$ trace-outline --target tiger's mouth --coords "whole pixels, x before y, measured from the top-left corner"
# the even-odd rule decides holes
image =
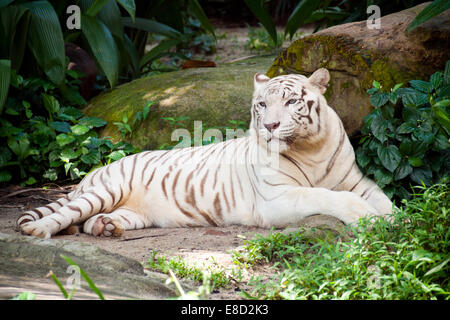
[[[287,144],[288,145],[292,144],[294,142],[295,138],[294,136],[282,137],[284,138],[273,136],[273,135],[267,139],[267,143],[274,142],[283,142]]]

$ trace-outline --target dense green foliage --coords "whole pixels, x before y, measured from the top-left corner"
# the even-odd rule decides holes
[[[89,51],[96,61],[102,74],[107,78],[110,87],[117,85],[120,77],[128,79],[138,77],[143,69],[156,59],[168,54],[173,47],[186,44],[193,40],[193,29],[184,27],[194,16],[201,27],[215,37],[213,29],[197,0],[157,1],[113,0],[47,1],[26,1],[14,0],[0,3],[0,45],[0,59],[10,61],[9,67],[22,74],[36,76],[40,70],[57,86],[63,86],[66,66],[64,42],[74,42]],[[157,45],[146,53],[147,41],[155,34],[162,36]],[[77,18],[75,11],[66,12],[71,5],[77,5],[81,12]],[[75,21],[80,23],[73,29],[68,29],[69,24],[76,25]],[[0,102],[4,89],[0,84]],[[32,65],[40,66],[37,71]],[[23,63],[25,56],[28,63]],[[121,8],[126,14],[122,15]],[[33,63],[28,59],[33,59]]]
[[[409,186],[423,183],[427,186],[438,182],[449,174],[450,162],[450,145],[449,141],[450,127],[450,61],[448,61],[444,72],[437,72],[430,77],[430,81],[411,80],[408,87],[399,84],[390,90],[385,90],[378,82],[374,81],[374,87],[367,91],[370,96],[370,102],[375,108],[364,120],[364,124],[361,130],[363,135],[360,141],[360,147],[355,151],[358,164],[366,175],[374,179],[378,184],[391,197],[396,194],[399,198],[407,198]]]
[[[124,142],[113,143],[106,138],[99,138],[96,129],[107,125],[104,120],[97,118],[84,116],[80,110],[73,107],[85,103],[77,91],[78,73],[71,71],[67,71],[66,84],[68,89],[72,90],[71,101],[64,98],[58,88],[51,82],[38,78],[25,78],[13,73],[12,78],[12,88],[4,109],[4,113],[0,119],[0,182],[23,182],[30,184],[47,180],[53,181],[68,176],[72,179],[77,179],[83,176],[92,169],[118,159],[137,150],[128,143]]]
[[[167,274],[171,270],[176,275],[183,278],[188,278],[201,283],[204,279],[205,273],[208,273],[208,278],[211,282],[212,288],[226,287],[229,283],[229,278],[225,274],[223,270],[215,270],[211,267],[207,268],[189,265],[178,256],[177,258],[167,258],[161,255],[156,251],[152,251],[149,258],[144,266],[144,267],[159,271]]]
[[[249,284],[254,287],[252,292],[246,293],[246,297],[262,299],[450,299],[450,280],[448,276],[450,272],[450,231],[449,204],[450,198],[448,185],[435,185],[429,188],[417,187],[412,199],[404,202],[405,206],[394,211],[392,224],[381,218],[365,219],[347,229],[348,235],[331,242],[309,237],[300,230],[294,233],[286,234],[273,232],[267,237],[260,236],[246,242],[245,253],[236,254],[237,263],[250,265],[270,262],[276,272],[271,279],[253,278]]]

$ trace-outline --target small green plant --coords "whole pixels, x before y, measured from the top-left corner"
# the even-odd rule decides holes
[[[23,292],[12,298],[11,300],[34,300],[36,299],[36,295],[34,293],[30,292],[26,291],[28,292]]]
[[[392,198],[395,194],[400,198],[407,198],[409,186],[424,183],[428,186],[439,181],[448,175],[450,160],[450,145],[449,141],[450,127],[450,61],[448,61],[444,72],[437,72],[430,77],[430,81],[414,80],[409,81],[410,87],[404,87],[400,83],[390,90],[385,90],[380,83],[374,81],[374,87],[366,91],[370,96],[370,102],[375,108],[364,120],[364,124],[361,130],[363,136],[355,153],[358,164],[367,175],[374,178],[378,185]],[[402,105],[396,108],[397,103]]]
[[[117,122],[113,122],[113,123],[118,129],[121,134],[121,136],[122,140],[123,140],[127,138],[131,138],[133,132],[131,126],[130,126],[128,117],[125,113],[122,117],[122,120]],[[134,117],[132,123],[133,127],[138,125],[146,119],[150,111],[150,107],[155,103],[154,101],[151,101],[147,102],[143,109],[138,111]]]
[[[257,51],[258,53],[265,52],[273,52],[277,50],[282,44],[284,40],[284,37],[282,33],[277,33],[277,38],[278,40],[276,45],[273,40],[265,29],[261,28],[248,28],[248,39],[246,43],[247,48],[252,51]]]
[[[391,223],[382,218],[363,219],[356,225],[347,227],[348,240],[342,238],[333,242],[310,238],[301,232],[286,234],[273,232],[267,237],[260,236],[245,243],[245,248],[248,254],[238,254],[240,264],[244,259],[250,266],[259,263],[269,263],[273,265],[274,275],[268,279],[253,277],[248,284],[254,289],[243,294],[246,298],[261,299],[445,299],[450,299],[450,254],[448,250],[450,246],[449,232],[450,224],[449,214],[450,188],[446,183],[425,187],[415,187],[411,200],[403,200],[404,207],[396,210]]]
[[[212,287],[226,287],[229,283],[229,279],[223,270],[213,270],[211,267],[204,269],[194,266],[190,266],[184,261],[180,257],[168,259],[164,256],[159,255],[157,251],[152,251],[149,258],[146,262],[145,267],[160,271],[164,273],[168,273],[170,269],[175,274],[180,277],[184,278],[188,278],[201,283],[203,280],[204,282],[205,273],[208,274]]]

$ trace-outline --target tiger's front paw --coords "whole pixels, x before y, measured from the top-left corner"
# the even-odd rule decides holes
[[[362,218],[372,216],[378,216],[379,214],[376,209],[367,202],[355,194],[351,193],[347,193],[343,200],[344,206],[340,209],[342,210],[339,218],[346,224],[349,224],[357,222]]]
[[[51,236],[51,232],[44,226],[38,223],[38,221],[33,221],[31,222],[27,222],[20,225],[20,231],[24,234],[34,236],[45,239],[49,239]]]

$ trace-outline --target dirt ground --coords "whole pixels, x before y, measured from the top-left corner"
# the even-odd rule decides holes
[[[87,242],[102,248],[142,262],[147,261],[150,253],[157,250],[159,254],[168,257],[180,257],[190,265],[220,267],[230,274],[235,266],[232,261],[232,251],[243,245],[245,239],[251,238],[257,233],[267,235],[269,230],[260,228],[239,226],[231,226],[229,227],[164,228],[151,228],[140,230],[126,231],[122,237],[117,238],[95,237],[83,233],[76,235],[56,235],[51,238],[75,241]],[[21,212],[30,208],[44,205],[62,196],[74,186],[57,187],[53,186],[46,190],[39,188],[23,188],[16,186],[6,188],[0,189],[0,232],[10,234],[19,234],[15,229],[15,222]],[[216,290],[210,297],[214,299],[239,299],[238,291],[244,289],[244,284],[232,282],[229,288]]]

